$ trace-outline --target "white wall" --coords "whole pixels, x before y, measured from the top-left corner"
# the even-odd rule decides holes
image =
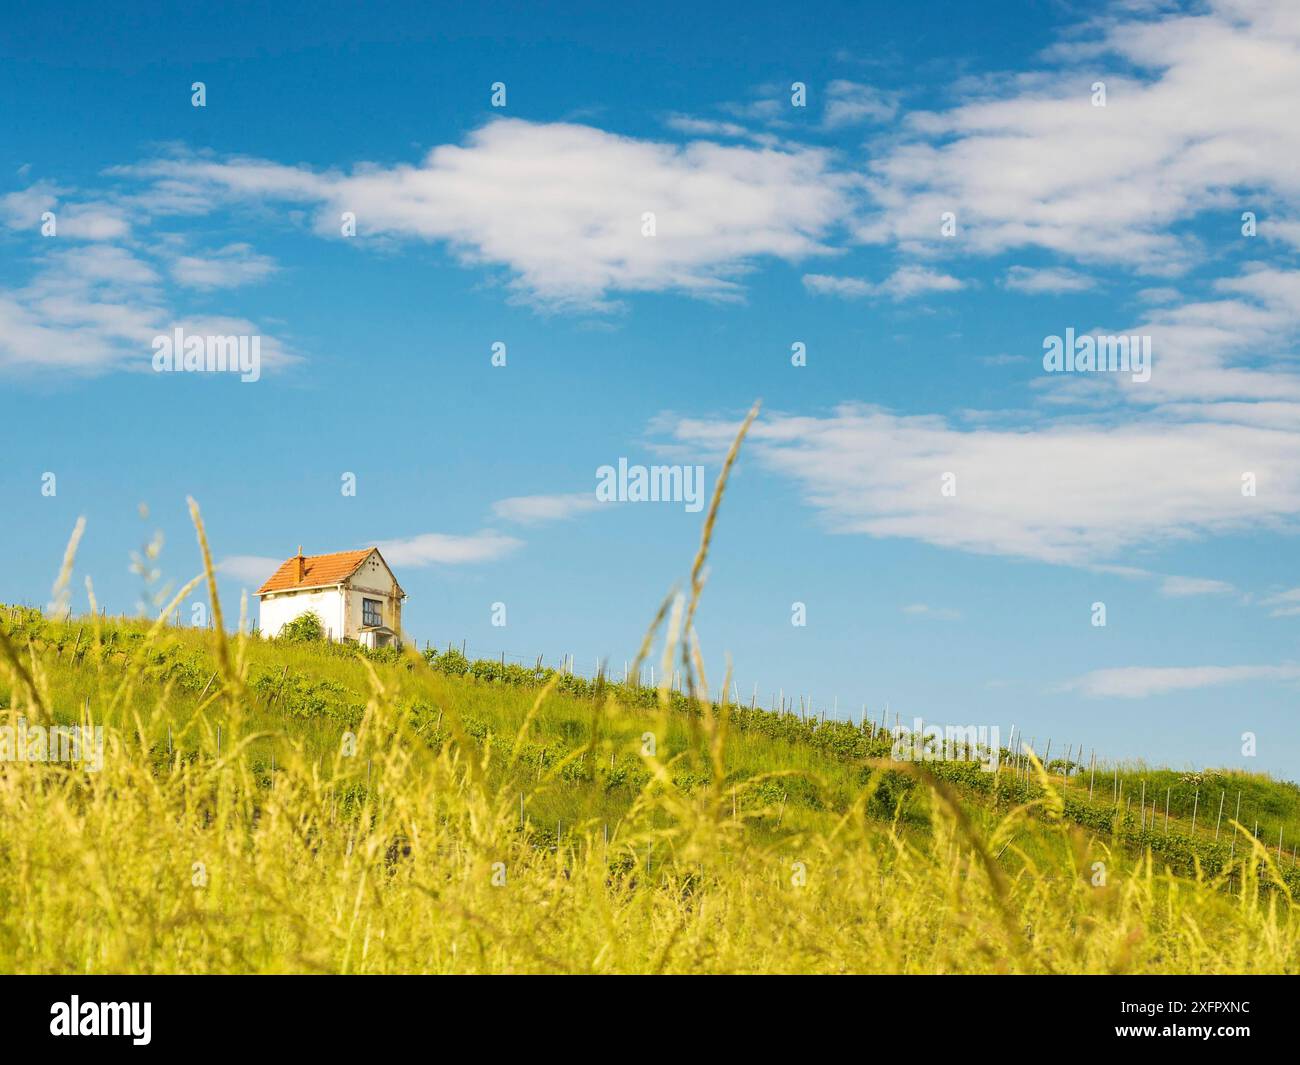
[[[339,640],[345,630],[344,597],[339,587],[294,590],[274,593],[261,599],[259,610],[259,628],[264,636],[278,636],[283,625],[308,612],[316,612],[332,640]]]

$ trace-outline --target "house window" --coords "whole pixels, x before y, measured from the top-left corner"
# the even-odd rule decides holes
[[[380,600],[367,599],[363,599],[363,626],[380,626],[383,624],[382,619],[382,604]]]

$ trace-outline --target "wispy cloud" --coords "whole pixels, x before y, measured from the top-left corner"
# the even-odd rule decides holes
[[[1155,304],[1166,304],[1179,302],[1182,298],[1179,290],[1170,286],[1154,286],[1141,289],[1137,293],[1137,297],[1146,303]]]
[[[1197,578],[1181,576],[1168,576],[1162,579],[1159,593],[1166,597],[1177,598],[1211,595],[1232,594],[1236,589],[1232,584],[1221,580]]]
[[[156,271],[148,263],[123,249],[106,245],[69,245],[43,255],[39,269],[25,287],[0,291],[0,367],[26,371],[57,369],[91,372],[131,365],[147,368],[151,354],[150,341],[168,322]]]
[[[36,182],[26,188],[7,193],[0,197],[0,217],[8,227],[14,230],[25,230],[38,231],[41,225],[41,215],[53,209],[58,204],[58,190],[48,182]]]
[[[1086,566],[1115,562],[1129,549],[1250,528],[1295,529],[1300,518],[1300,433],[1213,418],[1208,411],[1198,420],[1028,422],[1013,428],[965,427],[938,416],[902,415],[860,404],[845,404],[825,416],[765,415],[750,432],[750,452],[769,470],[793,480],[834,532],[915,539],[954,549]],[[676,442],[701,450],[723,450],[735,427],[730,420],[679,418],[667,426]],[[1241,492],[1243,471],[1252,471],[1270,490],[1251,497]]]
[[[128,215],[122,207],[92,199],[86,200],[72,199],[73,194],[48,181],[39,181],[25,188],[0,196],[0,218],[10,229],[40,232],[45,225],[44,215],[48,213],[54,217],[50,236],[83,241],[111,241],[126,237],[132,231]]]
[[[1270,612],[1270,617],[1287,617],[1300,616],[1300,586],[1268,597],[1261,601],[1261,605],[1272,608]]]
[[[171,264],[171,274],[180,284],[201,289],[230,288],[260,281],[277,270],[275,261],[269,257],[256,253],[249,244],[237,243],[228,245],[205,256],[179,255]]]
[[[1120,328],[1119,332],[1152,336],[1153,365],[1152,379],[1139,388],[1114,383],[1125,401],[1142,405],[1229,400],[1300,402],[1300,377],[1293,364],[1277,356],[1294,345],[1294,336],[1300,325],[1300,271],[1251,263],[1234,276],[1221,278],[1212,283],[1217,298],[1186,302],[1153,309],[1137,321]]]
[[[831,129],[868,123],[885,123],[893,120],[898,111],[899,103],[898,95],[872,86],[843,79],[835,79],[828,83],[825,91],[826,101],[823,116],[824,128]]]
[[[484,530],[470,535],[456,535],[437,533],[426,533],[407,538],[380,541],[376,545],[390,565],[416,568],[434,565],[459,565],[495,561],[512,553],[524,545],[522,540],[488,530]]]
[[[960,279],[923,266],[909,265],[898,268],[882,282],[874,283],[861,278],[816,274],[805,274],[802,279],[804,286],[811,292],[851,299],[881,296],[898,301],[933,292],[948,292],[961,290],[966,286]]]
[[[186,315],[166,290],[160,267],[128,248],[106,242],[59,245],[37,257],[35,271],[25,286],[0,289],[0,369],[24,373],[58,370],[90,375],[115,370],[143,372],[152,368],[153,338],[180,326],[190,335],[259,335],[262,365],[266,370],[277,370],[302,359],[289,345],[247,319],[238,316]]]
[[[282,564],[283,559],[258,556],[243,555],[224,558],[217,565],[217,571],[223,575],[230,577],[248,586],[260,586]]]
[[[719,137],[729,139],[739,139],[752,135],[746,127],[734,122],[703,118],[687,115],[675,114],[669,116],[664,122],[669,128],[692,137]]]
[[[1300,666],[1288,665],[1261,666],[1126,667],[1094,671],[1061,685],[1062,690],[1077,691],[1093,697],[1138,698],[1221,685],[1257,681],[1300,681]]]
[[[1095,278],[1063,267],[1044,268],[1032,268],[1021,266],[1011,266],[1005,276],[1002,283],[1009,289],[1028,294],[1056,294],[1086,291],[1096,286]]]
[[[595,510],[603,506],[596,498],[594,492],[579,493],[521,496],[502,499],[493,504],[492,511],[495,516],[504,520],[527,525],[566,520],[583,513]]]

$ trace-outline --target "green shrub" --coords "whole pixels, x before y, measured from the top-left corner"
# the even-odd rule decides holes
[[[464,675],[469,669],[470,665],[469,661],[463,653],[454,648],[449,648],[447,651],[440,653],[433,649],[426,650],[425,655],[431,666],[439,671],[456,676]]]
[[[325,638],[325,629],[320,617],[313,611],[307,611],[281,627],[280,637],[291,642],[302,643],[322,642]]]

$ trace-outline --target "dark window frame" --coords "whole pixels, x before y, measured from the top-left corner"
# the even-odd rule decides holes
[[[363,598],[362,602],[363,610],[363,626],[383,626],[383,600]]]

